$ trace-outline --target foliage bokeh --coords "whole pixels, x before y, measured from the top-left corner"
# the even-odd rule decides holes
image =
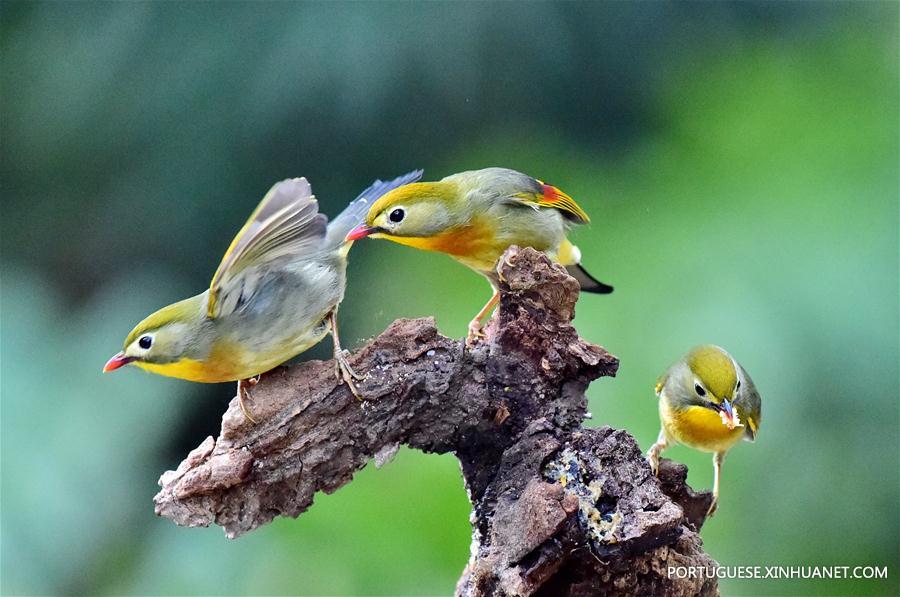
[[[574,233],[590,271],[617,286],[614,295],[582,297],[576,322],[581,333],[622,358],[620,375],[589,388],[593,423],[626,427],[646,449],[659,430],[652,382],[667,365],[693,344],[712,341],[728,348],[752,374],[765,400],[760,441],[736,447],[725,466],[721,512],[702,530],[706,549],[726,565],[890,565],[889,580],[723,580],[724,592],[764,594],[896,594],[900,487],[898,388],[898,5],[894,3],[543,4],[469,3],[4,3],[0,6],[2,227],[0,361],[2,400],[2,593],[209,594],[448,594],[468,557],[467,501],[454,458],[404,451],[384,469],[365,468],[348,487],[324,497],[298,520],[282,520],[231,543],[216,529],[186,531],[152,515],[156,476],[215,430],[234,387],[193,385],[127,370],[105,377],[98,372],[135,321],[157,307],[202,289],[234,232],[274,180],[305,174],[331,216],[369,182],[422,166],[430,180],[464,169],[503,164],[552,181],[576,198],[593,217],[593,225]],[[354,247],[342,331],[349,345],[378,333],[396,317],[434,315],[445,332],[459,337],[488,292],[484,281],[446,258],[368,240]],[[711,484],[709,456],[676,447],[666,455],[689,463],[693,485]],[[327,357],[321,346],[302,358]]]

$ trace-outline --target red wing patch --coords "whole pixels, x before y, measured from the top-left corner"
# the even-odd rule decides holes
[[[542,194],[545,202],[552,203],[558,201],[560,198],[559,189],[551,185],[547,184],[542,184]]]
[[[540,184],[540,192],[530,196],[523,195],[519,196],[527,202],[535,203],[540,206],[553,208],[565,213],[571,219],[579,223],[587,223],[591,220],[581,207],[567,194],[559,188],[539,180],[536,181]]]

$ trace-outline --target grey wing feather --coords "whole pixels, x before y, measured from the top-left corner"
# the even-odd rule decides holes
[[[519,206],[523,204],[514,197],[518,194],[525,192],[539,192],[541,187],[540,183],[532,177],[523,173],[506,168],[496,167],[489,167],[478,170],[466,171],[452,174],[441,180],[450,182],[465,181],[465,185],[475,193],[487,200],[499,200]],[[530,206],[536,210],[538,206]]]
[[[744,413],[748,413],[753,419],[755,427],[754,431],[749,424],[745,424],[746,434],[745,440],[754,441],[760,427],[761,421],[761,399],[757,389],[752,379],[742,366],[738,364],[742,383],[741,394],[739,398],[738,403]]]
[[[371,205],[384,194],[394,189],[419,180],[423,174],[423,170],[415,170],[389,181],[376,180],[371,186],[367,188],[354,200],[332,221],[328,225],[326,245],[329,249],[335,248],[342,245],[347,234],[355,227],[364,222]]]
[[[318,205],[306,178],[283,180],[272,187],[232,242],[211,282],[207,307],[207,315],[212,318],[223,316],[234,311],[252,297],[265,273],[274,267],[304,254],[320,251],[326,231],[326,217],[318,212]]]

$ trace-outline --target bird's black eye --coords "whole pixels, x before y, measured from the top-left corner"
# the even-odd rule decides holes
[[[391,222],[395,223],[399,223],[404,219],[405,215],[405,211],[401,208],[397,208],[390,212],[388,217]]]
[[[736,385],[736,389],[739,390],[740,390],[741,386],[741,383],[739,379]]]
[[[149,336],[144,336],[140,338],[138,343],[140,348],[145,349],[145,350],[150,348],[152,344],[152,338]]]
[[[695,390],[698,395],[702,397],[706,395],[706,392],[704,388],[699,384],[695,384]]]

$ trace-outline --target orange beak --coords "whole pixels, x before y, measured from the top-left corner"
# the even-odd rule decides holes
[[[134,357],[126,357],[122,351],[110,358],[103,368],[104,373],[110,372],[130,363],[135,360]]]
[[[353,241],[361,239],[366,237],[373,233],[377,232],[378,229],[376,227],[372,227],[365,224],[361,224],[349,232],[345,238],[345,241]]]

